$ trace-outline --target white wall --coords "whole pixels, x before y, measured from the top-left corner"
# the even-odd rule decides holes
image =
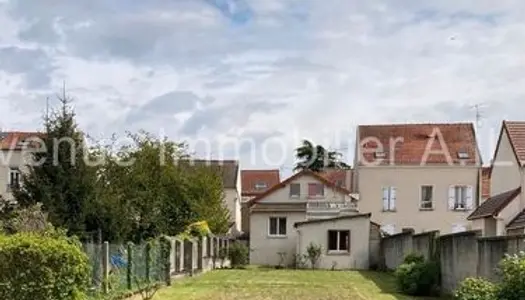
[[[11,167],[16,167],[20,168],[21,172],[27,172],[27,163],[30,162],[30,156],[29,152],[23,152],[18,150],[16,151],[1,151],[0,155],[4,155],[0,159],[0,195],[5,199],[12,199],[12,194],[7,192],[7,186],[9,179],[9,171]]]
[[[298,228],[299,234],[299,239],[298,248],[301,253],[306,253],[307,247],[312,243],[322,246],[323,252],[317,266],[322,269],[331,269],[333,265],[337,269],[369,269],[370,219],[366,217],[356,217],[358,218],[345,219],[300,225]],[[350,252],[343,254],[331,254],[327,251],[328,247],[328,230],[350,230]]]

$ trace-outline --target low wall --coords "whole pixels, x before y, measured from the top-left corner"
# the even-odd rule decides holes
[[[407,232],[383,238],[381,244],[381,250],[385,266],[392,271],[402,263],[404,257],[410,253],[417,253],[427,257],[434,257],[439,260],[441,268],[441,283],[442,293],[451,294],[462,280],[468,277],[483,277],[493,281],[499,280],[496,269],[502,258],[507,254],[514,254],[525,250],[525,235],[511,236],[481,237],[481,231],[470,231],[440,236],[438,231],[415,234]]]

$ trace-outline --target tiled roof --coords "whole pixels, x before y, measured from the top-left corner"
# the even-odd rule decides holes
[[[489,197],[490,197],[490,185],[491,171],[491,167],[483,167],[482,170],[482,179],[481,183],[482,191],[482,198],[485,199]]]
[[[12,150],[21,149],[19,143],[30,137],[37,137],[42,135],[42,133],[36,132],[28,132],[14,131],[10,131],[8,132],[0,132],[0,150]]]
[[[340,186],[349,190],[349,191],[353,191],[352,183],[353,171],[354,170],[348,169],[349,170],[341,169],[331,169],[323,171],[319,174],[323,176],[325,176],[324,177],[337,185],[339,182],[343,184]]]
[[[278,169],[274,169],[270,170],[241,170],[242,196],[255,196],[261,194],[273,186],[280,183],[280,173]],[[260,184],[266,185],[266,188],[256,188]]]
[[[501,193],[497,195],[491,197],[485,201],[473,212],[466,219],[471,220],[488,217],[492,217],[497,215],[513,200],[519,195],[521,191],[521,187],[515,189]]]
[[[521,228],[525,227],[525,210],[523,210],[513,219],[512,219],[506,227],[509,229]]]
[[[394,165],[445,164],[451,163],[457,165],[462,164],[473,165],[481,163],[473,123],[438,123],[434,124],[400,124],[378,125],[359,125],[358,134],[360,145],[359,149],[362,154],[359,162],[362,166],[374,162],[383,165],[390,164]],[[384,156],[376,156],[375,152],[382,145]],[[469,158],[459,158],[459,152],[465,152]],[[448,155],[442,154],[447,150]],[[433,153],[439,151],[443,151],[437,154]]]
[[[216,170],[221,176],[223,180],[223,188],[236,188],[239,170],[239,162],[236,160],[210,160],[198,159],[196,160],[189,160],[190,164],[193,163],[194,165],[209,166],[214,170]]]
[[[307,224],[311,224],[327,222],[340,220],[349,219],[359,218],[362,217],[369,218],[371,217],[371,213],[367,213],[363,214],[359,214],[347,215],[330,218],[315,219],[311,220],[303,221],[294,223],[294,227],[296,227]]]
[[[291,182],[295,179],[299,177],[308,175],[313,177],[323,183],[327,186],[345,194],[352,194],[349,190],[342,187],[337,186],[332,182],[327,179],[323,176],[315,172],[308,170],[303,170],[291,176],[285,180],[267,190],[267,191],[259,195],[248,201],[249,205],[252,205],[256,203],[261,199],[272,193],[277,190],[285,187]]]
[[[514,152],[517,159],[519,163],[523,165],[525,162],[525,121],[502,121],[502,130],[506,130],[509,140]]]

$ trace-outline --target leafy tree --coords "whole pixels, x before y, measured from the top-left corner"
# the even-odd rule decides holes
[[[302,144],[296,150],[296,158],[298,161],[295,166],[294,171],[307,169],[316,172],[321,172],[327,168],[344,169],[351,167],[345,163],[341,161],[342,154],[336,151],[330,151],[326,150],[323,146],[319,145],[314,145],[311,141],[303,140]]]
[[[52,112],[51,116],[45,116],[45,132],[41,136],[42,141],[39,148],[32,151],[32,162],[28,167],[28,171],[22,175],[23,185],[14,191],[14,195],[17,202],[24,206],[30,206],[42,202],[44,210],[48,213],[49,220],[53,225],[67,229],[68,233],[81,236],[85,230],[84,214],[86,205],[92,195],[93,187],[93,176],[92,171],[86,164],[84,160],[84,134],[78,129],[75,119],[75,114],[70,105],[70,100],[64,93],[59,99],[61,104],[59,109]]]

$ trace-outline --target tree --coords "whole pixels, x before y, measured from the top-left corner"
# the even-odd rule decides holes
[[[14,191],[15,200],[23,206],[30,206],[39,203],[43,204],[44,211],[48,213],[49,221],[55,226],[66,229],[69,234],[82,236],[85,231],[85,207],[93,193],[93,170],[85,164],[84,156],[85,152],[84,135],[78,128],[75,119],[75,114],[70,105],[71,100],[64,93],[60,98],[60,109],[52,111],[51,116],[46,116],[44,121],[45,131],[41,136],[41,146],[32,152],[32,162],[28,167],[28,172],[24,172],[22,186]]]
[[[330,151],[326,150],[323,146],[319,145],[314,145],[311,141],[307,140],[303,140],[302,144],[296,150],[296,158],[298,161],[295,166],[294,171],[307,169],[316,172],[321,172],[327,168],[344,169],[351,167],[345,163],[341,161],[342,154],[336,151]]]

